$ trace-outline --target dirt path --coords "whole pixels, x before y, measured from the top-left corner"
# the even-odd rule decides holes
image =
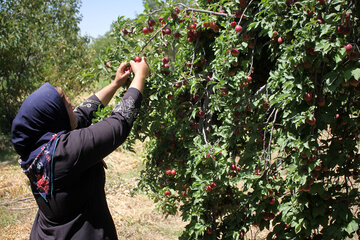
[[[142,144],[138,143],[135,147],[137,154],[119,150],[114,152],[105,159],[108,166],[106,188],[108,204],[116,226],[120,240],[151,240],[155,239],[160,240],[165,240],[177,239],[183,230],[184,224],[179,216],[165,218],[162,214],[157,211],[154,202],[146,196],[142,194],[130,195],[131,190],[136,186],[138,177],[140,172],[143,167],[141,158]],[[21,171],[16,160],[15,155],[0,159],[0,239],[28,239],[31,228],[37,209],[36,203],[33,199],[25,176]]]

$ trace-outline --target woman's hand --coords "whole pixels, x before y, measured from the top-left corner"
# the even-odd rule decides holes
[[[127,62],[122,62],[117,70],[115,78],[113,82],[118,88],[125,85],[127,81],[130,74],[130,71],[125,71],[126,65],[127,67]]]
[[[136,77],[139,77],[144,79],[148,77],[150,73],[150,70],[148,64],[146,62],[146,58],[144,57],[143,56],[141,62],[136,62],[132,60],[130,62],[131,67]]]
[[[134,78],[129,86],[137,89],[142,93],[143,93],[145,83],[145,79],[149,76],[150,72],[150,69],[147,63],[146,62],[146,58],[144,57],[143,56],[141,62],[135,62],[131,60],[130,63],[132,70],[133,71],[135,75]]]

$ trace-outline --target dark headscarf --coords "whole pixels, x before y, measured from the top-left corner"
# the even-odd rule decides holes
[[[52,158],[57,145],[57,141],[61,134],[71,130],[69,117],[64,103],[62,98],[53,85],[45,83],[28,97],[23,103],[18,113],[13,121],[11,130],[12,138],[12,142],[16,151],[20,156],[20,163],[23,170],[29,178],[32,183],[45,200],[47,196],[51,193],[52,187]]]

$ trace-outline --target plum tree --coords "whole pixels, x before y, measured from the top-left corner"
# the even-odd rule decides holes
[[[156,10],[148,8],[133,21],[121,19],[114,23],[113,34],[117,41],[112,51],[108,52],[106,57],[114,64],[141,55],[147,56],[152,75],[147,81],[141,111],[129,139],[129,144],[136,139],[147,140],[145,161],[146,169],[142,172],[139,187],[150,192],[166,214],[174,214],[179,210],[188,224],[180,239],[241,239],[254,225],[260,229],[269,229],[268,239],[310,239],[320,234],[326,239],[342,239],[353,236],[358,229],[359,218],[356,212],[359,206],[359,134],[360,128],[359,93],[360,63],[357,57],[359,53],[359,7],[355,1],[330,1],[306,0],[300,1],[220,0],[203,0],[191,5],[168,1]],[[160,19],[154,26],[154,33],[144,35],[141,30],[150,19]],[[121,29],[130,25],[135,34],[122,34]],[[165,173],[169,169],[177,171],[175,175]],[[241,31],[233,29],[241,25]],[[171,32],[180,33],[176,37]]]

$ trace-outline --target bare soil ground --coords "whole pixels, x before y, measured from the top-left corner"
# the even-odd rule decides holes
[[[142,144],[138,143],[136,147],[137,154],[119,150],[114,152],[105,159],[108,166],[106,188],[108,204],[114,220],[120,240],[164,240],[177,239],[183,231],[185,224],[179,216],[171,216],[167,218],[159,212],[157,210],[154,202],[145,195],[140,193],[131,196],[130,192],[137,184],[139,173],[143,167],[141,158]],[[22,172],[17,162],[17,156],[14,154],[0,152],[0,239],[29,239],[29,235],[37,209],[36,203],[33,199],[26,176]]]

